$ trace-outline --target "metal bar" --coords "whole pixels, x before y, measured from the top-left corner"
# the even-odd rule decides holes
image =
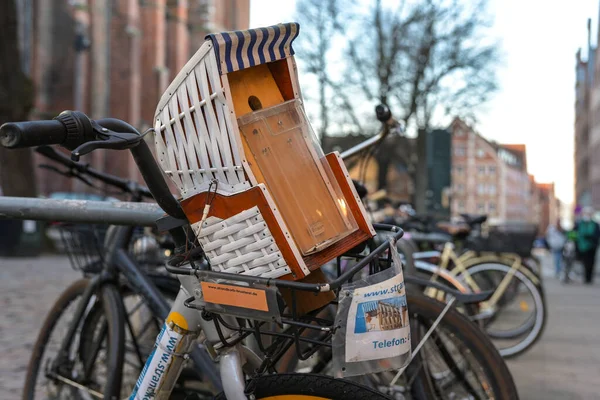
[[[345,160],[357,154],[382,140],[387,134],[387,129],[374,136],[368,139],[345,151],[340,154],[340,159]]]
[[[0,196],[0,219],[19,219],[58,222],[85,223],[102,223],[114,225],[154,226],[156,220],[164,216],[164,212],[157,204],[145,203],[69,200],[43,199],[32,198],[5,197]]]
[[[83,385],[77,382],[54,373],[51,373],[51,377],[69,385],[85,391],[96,397],[100,399],[104,399],[104,398],[103,394],[98,392]]]
[[[436,319],[433,324],[419,343],[413,352],[412,351],[411,357],[407,365],[400,369],[390,383],[388,387],[393,387],[396,383],[401,375],[419,352],[421,348],[424,344],[429,338],[431,334],[437,327],[443,318],[456,300],[456,298],[452,298],[446,305],[442,311]]]

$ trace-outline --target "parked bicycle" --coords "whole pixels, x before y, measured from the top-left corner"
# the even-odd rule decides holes
[[[279,211],[271,207],[271,193],[281,201],[279,186],[266,186],[247,179],[243,173],[268,175],[289,168],[273,151],[295,146],[296,156],[314,157],[305,141],[307,128],[300,110],[292,60],[288,51],[298,26],[287,24],[259,31],[265,40],[275,42],[270,32],[286,32],[279,52],[268,54],[272,65],[253,78],[276,77],[281,80],[260,84],[244,79],[243,57],[231,65],[231,48],[241,44],[236,41],[259,33],[224,34],[207,42],[178,75],[159,104],[155,132],[160,163],[186,196],[182,204],[173,198],[142,135],[125,122],[112,119],[94,121],[77,112],[62,113],[56,120],[4,124],[0,129],[0,142],[8,148],[27,147],[42,144],[59,144],[71,150],[74,158],[98,148],[129,149],[156,201],[168,215],[157,222],[158,228],[171,232],[177,248],[166,269],[179,277],[181,288],[167,315],[165,303],[151,281],[135,267],[126,250],[132,227],[116,228],[105,240],[107,251],[102,271],[84,291],[60,351],[46,373],[73,392],[113,398],[121,393],[124,336],[123,309],[117,287],[116,270],[122,273],[166,319],[130,398],[168,398],[186,361],[197,349],[196,340],[199,336],[218,365],[226,399],[273,399],[299,395],[303,398],[390,398],[377,390],[352,381],[315,374],[273,374],[282,355],[294,345],[299,359],[305,359],[322,347],[336,349],[330,342],[335,334],[343,335],[347,322],[324,319],[315,315],[325,307],[336,304],[336,295],[351,299],[352,293],[345,285],[363,270],[369,277],[400,267],[393,257],[396,242],[404,232],[394,226],[376,226],[381,231],[389,231],[391,237],[376,247],[369,247],[372,228],[365,220],[341,242],[327,241],[347,249],[338,254],[359,260],[332,280],[324,280],[317,271],[327,259],[321,252],[328,248],[321,241],[301,248],[294,247]],[[465,360],[449,361],[447,355],[461,354],[464,348],[455,345],[455,350],[440,353],[447,366],[428,372],[462,377],[465,398],[517,398],[513,381],[497,353],[476,330],[460,338],[460,343],[478,342],[471,350],[485,366],[464,372]],[[425,298],[422,309],[424,334],[413,354],[418,355],[435,340],[437,349],[451,347],[438,345],[457,333],[457,329],[437,330],[448,317],[453,301],[443,304]],[[262,116],[262,122],[278,132],[271,146],[252,148],[267,139],[252,118],[239,119],[249,149],[241,154],[240,133],[232,129],[234,109],[230,98],[249,88],[259,95],[247,97],[236,105]],[[362,211],[348,177],[334,154],[327,160],[338,183],[344,182],[344,196],[335,198],[344,230],[344,212],[360,216]],[[94,324],[107,339],[85,341],[92,344],[75,347],[78,326],[91,302],[94,306],[98,297],[106,324]],[[381,304],[383,319],[374,326],[406,326],[405,305]],[[443,290],[462,303],[485,300],[489,293],[469,297],[434,282],[407,277],[407,281]],[[230,198],[241,193],[265,198],[258,213],[244,209]],[[385,385],[393,388],[407,369],[389,364],[391,357],[380,358],[370,365],[399,370]],[[88,387],[96,364],[106,365],[106,381]],[[410,343],[410,337],[382,342],[376,349]],[[323,223],[312,223],[308,232],[317,237],[328,229]],[[280,162],[279,169],[250,170],[267,162]],[[260,93],[267,86],[294,102]],[[306,188],[332,195],[335,180],[328,186]],[[304,175],[322,173],[317,163],[301,171]],[[458,316],[462,332],[468,332],[470,322]],[[129,217],[128,224],[143,225],[148,221]],[[302,335],[305,330],[317,331],[319,339]],[[446,389],[439,379],[432,394]],[[210,216],[212,209],[216,215],[232,213],[233,217],[221,218]],[[281,251],[273,243],[290,246]],[[301,343],[314,346],[302,351]],[[281,187],[289,187],[289,181],[281,181]],[[277,261],[285,251],[284,264]],[[420,374],[414,378],[424,387]],[[96,359],[102,348],[105,358]],[[401,292],[403,283],[391,291]],[[314,300],[324,302],[310,308]],[[301,133],[285,137],[284,132]],[[219,65],[215,57],[225,57]]]
[[[545,301],[541,278],[531,266],[532,262],[531,250],[536,231],[535,226],[521,224],[497,227],[492,229],[487,237],[482,236],[482,225],[486,222],[487,216],[474,216],[463,214],[463,223],[453,224],[445,223],[437,225],[431,218],[415,216],[413,224],[406,224],[417,231],[411,235],[411,239],[426,244],[429,248],[442,250],[413,253],[415,266],[419,271],[430,275],[433,280],[440,280],[464,293],[475,292],[482,290],[494,290],[492,297],[478,306],[465,309],[472,319],[480,323],[504,357],[516,356],[530,348],[542,335],[547,316]],[[426,293],[430,296],[443,300],[445,295],[429,288]]]

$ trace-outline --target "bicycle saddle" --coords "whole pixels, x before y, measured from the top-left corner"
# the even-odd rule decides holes
[[[463,214],[459,215],[464,219],[466,223],[472,227],[476,225],[482,224],[487,221],[487,215],[464,214]]]

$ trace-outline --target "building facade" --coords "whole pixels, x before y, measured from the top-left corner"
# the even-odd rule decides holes
[[[249,28],[250,0],[70,0],[17,0],[19,12],[21,49],[24,69],[32,78],[35,88],[35,108],[32,118],[52,118],[63,110],[74,109],[82,111],[94,118],[113,117],[127,121],[142,131],[152,126],[153,115],[160,96],[177,73],[200,46],[208,32]],[[92,166],[123,177],[141,180],[129,152],[98,151],[85,158]],[[38,170],[39,193],[47,194],[57,191],[89,191],[83,184],[54,175],[48,171]]]
[[[575,139],[574,147],[575,183],[575,204],[582,206],[590,206],[600,209],[600,57],[598,47],[591,44],[591,20],[588,19],[588,35],[587,46],[585,53],[580,48],[576,54],[575,79],[575,119],[574,123]]]
[[[537,225],[541,232],[545,232],[548,223],[557,221],[559,214],[558,202],[554,195],[554,184],[538,184],[527,170],[526,147],[522,144],[500,144],[488,141],[463,121],[456,118],[449,128],[452,133],[452,166],[451,215],[457,216],[463,213],[478,214],[487,214],[492,223],[501,223],[511,221],[524,221]]]
[[[463,121],[456,118],[450,126],[452,149],[452,170],[451,179],[452,183],[451,196],[451,215],[456,216],[462,213],[483,214],[488,214],[491,219],[505,219],[507,205],[504,196],[499,196],[506,191],[505,182],[506,171],[494,145],[477,133]]]

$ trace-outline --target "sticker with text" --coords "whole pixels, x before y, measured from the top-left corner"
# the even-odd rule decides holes
[[[209,303],[232,306],[263,311],[269,311],[267,300],[266,291],[261,289],[257,289],[241,286],[221,284],[208,282],[201,282],[202,293],[205,301]]]

